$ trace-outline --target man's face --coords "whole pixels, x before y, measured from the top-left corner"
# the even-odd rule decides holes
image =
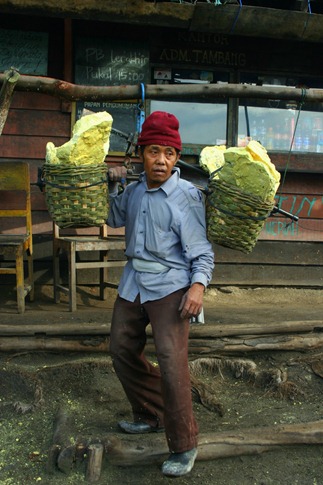
[[[171,175],[172,169],[180,157],[180,153],[178,152],[172,147],[157,145],[147,145],[144,149],[142,156],[145,171],[147,179],[148,188],[159,188]]]

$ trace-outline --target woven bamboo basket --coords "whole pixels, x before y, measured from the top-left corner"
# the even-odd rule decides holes
[[[106,222],[109,208],[108,203],[107,168],[106,163],[78,166],[67,166],[45,163],[43,167],[43,181],[45,185],[45,194],[47,206],[50,215],[53,220],[60,228],[75,227],[100,226]]]
[[[213,179],[209,185],[209,191],[206,202],[206,207],[207,229],[208,237],[211,242],[247,253],[251,252],[255,245],[262,229],[275,204],[274,200],[264,201],[259,197],[243,192],[236,187],[218,179]]]

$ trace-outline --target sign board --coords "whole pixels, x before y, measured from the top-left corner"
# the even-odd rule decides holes
[[[0,71],[4,71],[8,70],[12,67],[18,70],[20,74],[43,75],[47,75],[48,61],[48,34],[41,32],[22,31],[18,30],[0,29],[0,43],[1,47],[0,52]]]
[[[118,135],[112,131],[110,137],[110,152],[121,152],[125,154],[127,147],[127,136],[136,132],[137,112],[138,108],[136,103],[126,103],[104,102],[76,102],[76,119],[79,119],[82,115],[83,108],[94,112],[105,111],[112,115],[113,121],[112,128],[124,133],[125,137]]]
[[[76,39],[75,52],[75,83],[81,85],[104,86],[133,85],[150,82],[149,57],[149,51],[146,45],[132,41],[121,41],[104,37],[79,37]],[[76,120],[81,116],[83,108],[94,111],[108,111],[113,117],[113,128],[128,134],[136,132],[136,126],[139,100],[132,102],[76,102]],[[124,152],[127,146],[126,139],[112,133],[110,140],[110,152]]]

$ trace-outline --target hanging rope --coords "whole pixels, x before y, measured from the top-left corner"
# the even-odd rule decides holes
[[[237,13],[236,17],[231,28],[230,33],[231,34],[232,34],[234,30],[239,16],[242,9],[242,0],[239,0],[239,9]]]
[[[303,35],[302,33],[303,37],[307,29],[309,21],[309,19],[312,13],[311,5],[310,0],[308,0],[307,9],[307,13],[311,14],[307,16],[304,24]]]

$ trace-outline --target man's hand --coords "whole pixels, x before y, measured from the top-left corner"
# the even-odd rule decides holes
[[[118,167],[109,168],[108,173],[108,177],[111,182],[118,182],[125,183],[127,175],[127,171],[126,167],[122,166],[116,166]]]
[[[188,318],[195,317],[201,313],[203,306],[203,296],[205,288],[203,284],[199,283],[194,283],[185,294],[184,294],[179,307],[179,311],[181,312],[181,318],[185,319]]]

